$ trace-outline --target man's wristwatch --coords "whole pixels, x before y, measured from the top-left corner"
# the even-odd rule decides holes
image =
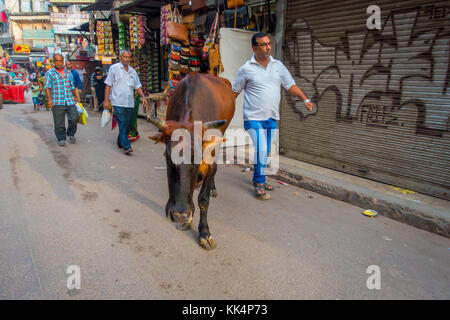
[[[311,100],[309,99],[307,99],[302,102],[306,103],[311,102]]]

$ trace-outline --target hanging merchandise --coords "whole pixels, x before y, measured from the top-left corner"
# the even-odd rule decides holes
[[[160,90],[159,67],[159,43],[157,37],[158,36],[157,31],[152,31],[149,35],[150,40],[145,42],[140,49],[135,47],[132,51],[132,60],[130,63],[131,65],[137,72],[142,85],[142,89],[145,95],[161,91]]]
[[[172,14],[172,6],[173,5],[169,4],[161,7],[160,20],[160,32],[161,30],[160,37],[160,44],[163,45],[167,45],[171,42],[167,35],[167,24],[170,20],[171,22]]]
[[[144,23],[143,16],[132,16],[129,18],[130,36],[130,43],[131,45],[130,49],[132,50],[135,48],[141,49],[143,44],[145,43],[144,28]]]
[[[212,26],[211,27],[208,37],[205,42],[205,45],[203,46],[202,55],[202,59],[207,60],[209,55],[210,50],[213,46],[215,42],[216,35],[218,23],[219,14],[217,11],[216,14],[214,22]]]
[[[93,45],[95,43],[94,39],[95,24],[95,20],[94,15],[92,12],[89,16],[89,27],[90,37],[90,41]]]
[[[187,26],[183,23],[183,19],[180,13],[179,12],[177,7],[175,7],[172,17],[172,18],[168,23],[167,21],[166,28],[167,36],[172,39],[184,43],[188,43],[189,41],[188,30]]]
[[[110,56],[114,55],[114,48],[113,44],[112,31],[111,22],[109,21],[97,21],[97,27],[96,32],[97,36],[98,54],[102,56],[106,55]]]
[[[118,45],[119,51],[124,49],[126,48],[125,43],[125,24],[120,21],[118,22],[119,36]]]
[[[105,55],[105,39],[104,21],[97,21],[97,25],[96,30],[97,40],[98,54],[101,55]]]

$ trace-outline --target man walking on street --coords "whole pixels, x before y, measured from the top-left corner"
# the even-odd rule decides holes
[[[118,147],[124,149],[125,154],[129,155],[133,150],[128,139],[128,135],[135,105],[134,96],[134,89],[141,96],[144,106],[147,106],[147,101],[142,90],[142,86],[136,71],[129,65],[131,54],[128,50],[121,50],[119,57],[120,61],[110,67],[105,83],[106,84],[105,93],[104,107],[114,112],[117,118],[119,130],[119,135],[117,141]]]
[[[102,74],[102,70],[100,67],[96,67],[94,71],[91,75],[89,83],[90,83],[91,91],[93,98],[94,103],[94,107],[93,111],[97,111],[99,110],[99,106],[96,93],[96,77],[100,74]]]
[[[255,147],[255,153],[256,159],[254,167],[253,182],[256,197],[261,200],[266,200],[271,198],[270,194],[265,191],[272,191],[274,187],[266,182],[265,169],[267,165],[271,147],[272,140],[277,128],[277,120],[279,120],[280,87],[282,86],[285,90],[301,99],[305,104],[306,108],[312,111],[314,105],[296,84],[294,79],[282,62],[271,57],[271,44],[269,35],[264,33],[256,33],[252,39],[252,47],[254,54],[252,58],[248,61],[238,70],[236,78],[232,88],[236,98],[244,89],[244,103],[243,107],[244,127],[250,136]]]
[[[72,65],[70,60],[67,60],[66,63],[66,69],[72,73],[74,84],[79,98],[81,95],[82,87],[82,83],[80,77],[78,73],[75,69],[72,68]]]
[[[60,54],[54,54],[54,68],[49,70],[46,74],[46,80],[45,87],[49,107],[53,113],[55,134],[58,141],[58,145],[64,146],[66,142],[66,137],[68,137],[69,142],[74,143],[76,142],[75,134],[77,129],[77,123],[79,118],[79,114],[75,105],[76,102],[79,102],[79,98],[74,83],[72,73],[64,68],[64,57]],[[65,117],[66,113],[68,120],[68,127],[66,132],[65,123]]]

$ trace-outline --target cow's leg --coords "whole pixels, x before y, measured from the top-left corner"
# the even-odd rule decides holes
[[[203,185],[198,198],[198,202],[200,210],[199,234],[199,238],[198,238],[200,246],[205,249],[208,250],[214,249],[216,247],[216,243],[209,230],[209,227],[207,221],[207,214],[209,203],[211,188],[214,176],[217,170],[217,166],[218,165],[214,164],[209,167],[208,173],[203,178]]]
[[[218,198],[216,197],[218,196],[215,184],[215,178],[213,175],[212,179],[211,184],[210,196],[214,198]]]

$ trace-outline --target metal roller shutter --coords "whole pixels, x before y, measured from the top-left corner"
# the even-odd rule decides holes
[[[280,110],[280,152],[285,156],[446,199],[450,199],[450,135],[449,130],[450,108],[450,5],[448,1],[386,1],[382,0],[375,2],[381,10],[381,30],[369,30],[366,23],[369,15],[366,10],[374,1],[345,0],[337,2],[329,0],[294,0],[287,3],[285,36],[283,46],[283,61],[299,85],[316,104],[317,109],[310,113],[298,99],[283,92]]]

